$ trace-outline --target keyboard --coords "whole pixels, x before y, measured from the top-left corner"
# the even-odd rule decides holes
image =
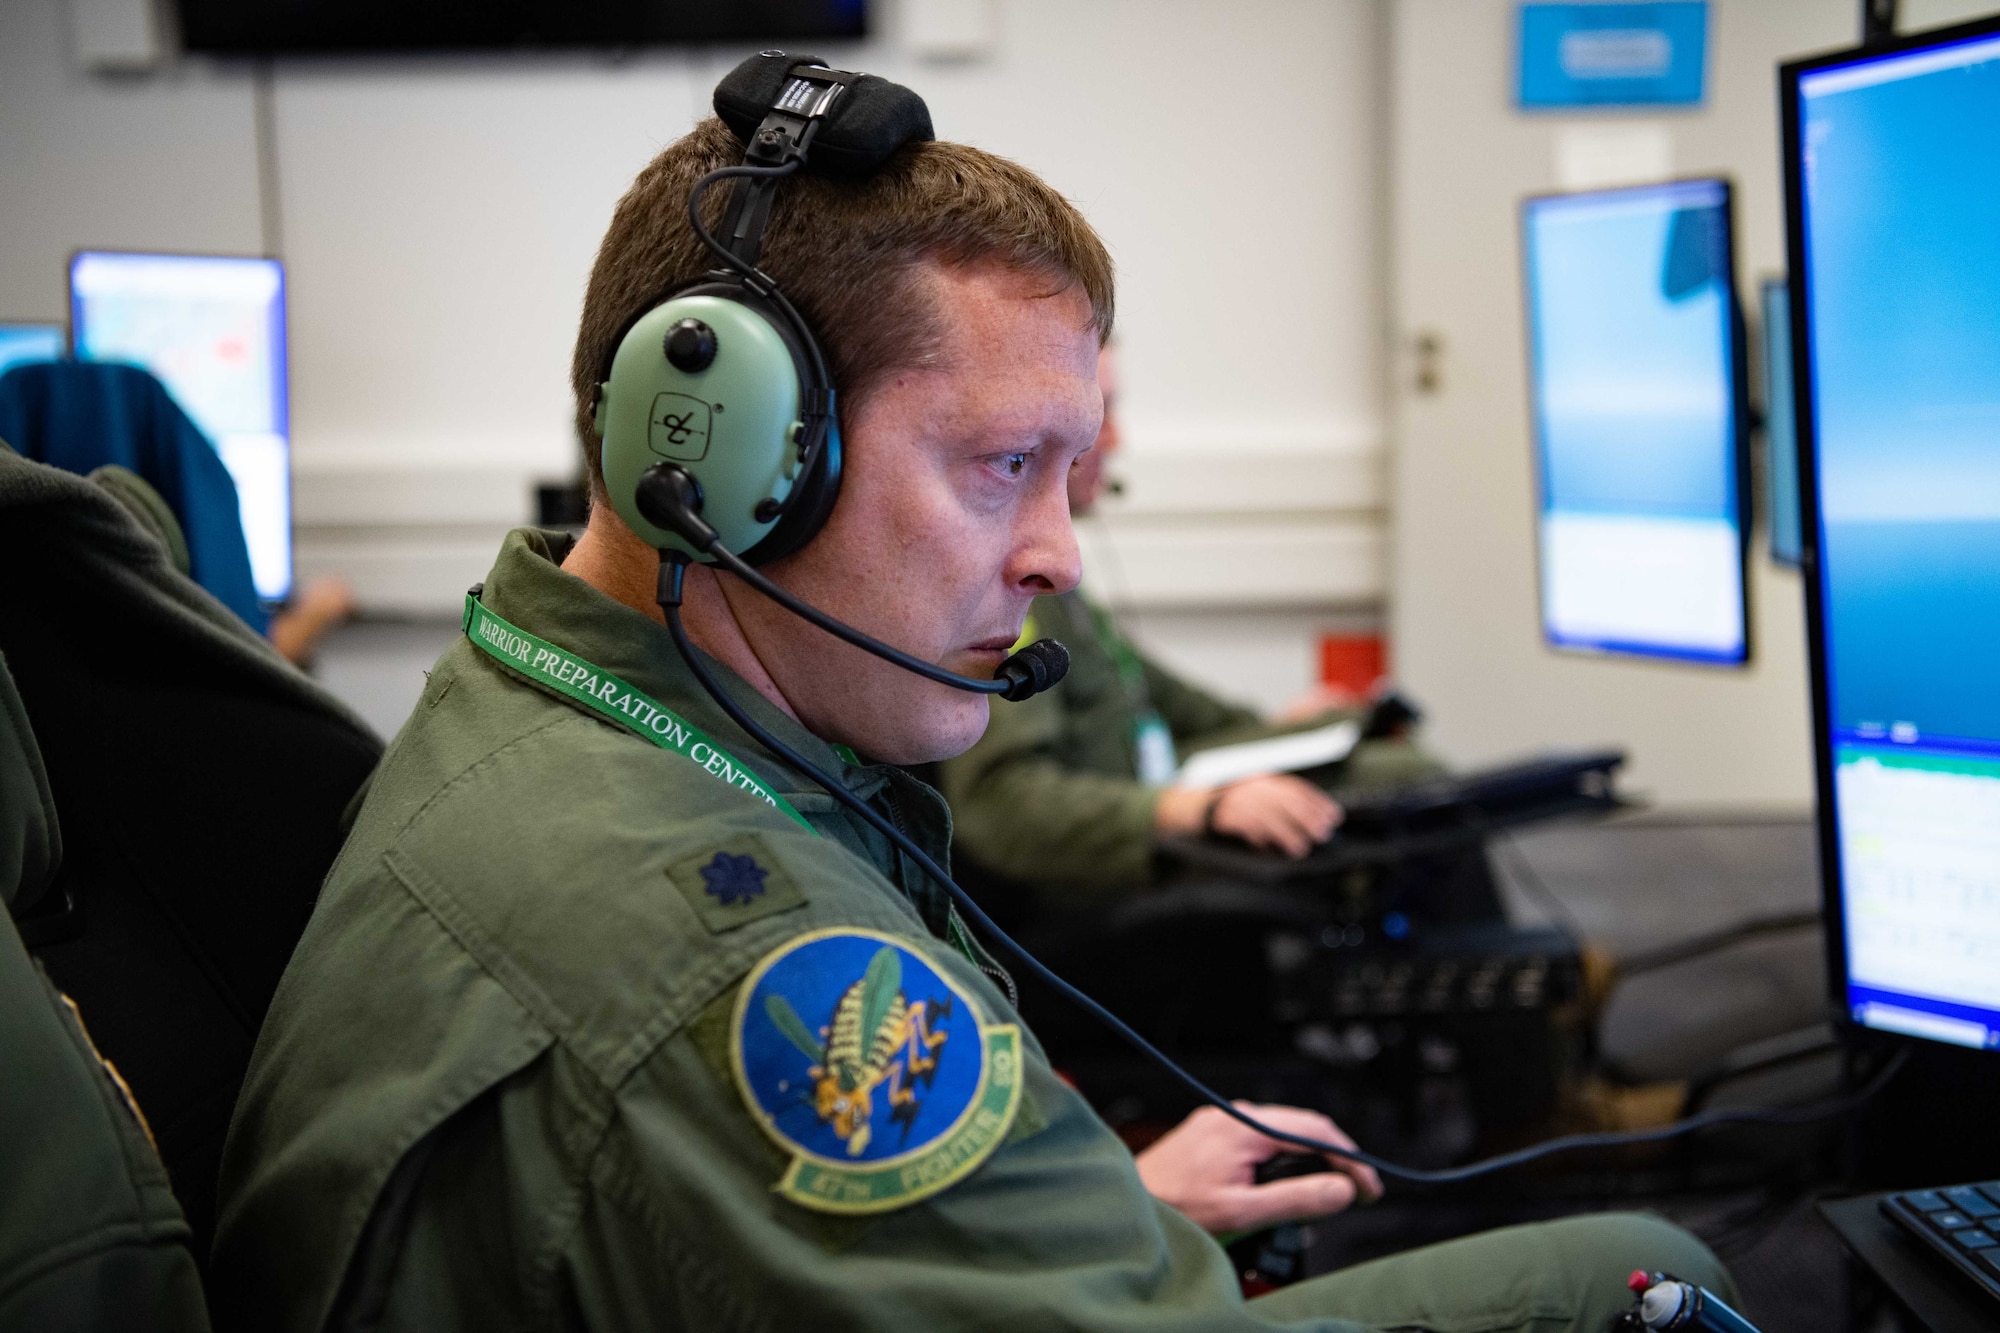
[[[1884,1213],[1974,1279],[1988,1294],[2000,1299],[2000,1180],[1954,1187],[1906,1192],[1885,1196],[1880,1205]]]
[[[1350,835],[1378,830],[1415,831],[1431,826],[1463,827],[1469,824],[1513,824],[1577,804],[1603,809],[1615,808],[1619,802],[1613,793],[1614,775],[1627,756],[1619,750],[1556,753],[1475,772],[1431,778],[1377,792],[1351,794],[1343,803],[1346,810],[1345,831]]]

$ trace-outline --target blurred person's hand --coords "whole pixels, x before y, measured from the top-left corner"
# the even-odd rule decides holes
[[[1274,774],[1246,779],[1220,788],[1168,787],[1160,792],[1155,812],[1155,829],[1160,836],[1187,836],[1210,831],[1234,837],[1259,848],[1276,849],[1298,859],[1331,836],[1345,815],[1338,803],[1315,785],[1289,774]]]
[[[279,653],[294,665],[303,666],[310,660],[321,638],[333,627],[349,618],[356,608],[352,588],[342,579],[321,577],[311,580],[302,586],[288,605],[272,617],[267,636]]]
[[[1282,1223],[1337,1213],[1360,1199],[1372,1201],[1383,1193],[1380,1179],[1372,1169],[1329,1156],[1332,1171],[1271,1181],[1260,1185],[1255,1182],[1256,1167],[1276,1154],[1301,1152],[1299,1148],[1257,1133],[1211,1106],[1199,1109],[1136,1157],[1139,1174],[1148,1191],[1211,1233],[1254,1231]],[[1298,1108],[1238,1102],[1236,1107],[1278,1130],[1348,1147],[1354,1142],[1326,1116]]]

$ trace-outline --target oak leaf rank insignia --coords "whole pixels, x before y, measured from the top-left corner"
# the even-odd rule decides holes
[[[666,866],[667,877],[708,932],[724,935],[771,916],[805,906],[809,898],[788,869],[784,858],[758,834],[742,833],[712,841]]]
[[[764,894],[767,873],[751,856],[719,851],[700,872],[705,885],[705,892],[726,907],[748,902]]]

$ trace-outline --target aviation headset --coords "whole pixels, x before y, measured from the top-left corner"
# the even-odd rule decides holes
[[[933,138],[928,110],[916,93],[878,77],[830,69],[819,59],[766,51],[739,64],[717,87],[713,105],[746,148],[743,163],[709,172],[692,187],[687,206],[690,226],[722,266],[642,313],[622,336],[592,412],[606,490],[617,513],[635,533],[669,557],[717,563],[794,613],[898,667],[961,690],[1020,700],[1058,683],[1068,668],[1068,652],[1054,640],[1039,640],[1007,658],[990,679],[961,676],[881,642],[795,598],[754,568],[800,549],[822,529],[839,494],[843,465],[834,386],[825,355],[806,321],[757,262],[778,181],[806,167],[836,179],[864,179],[905,144]],[[699,207],[709,187],[736,179],[720,239],[706,226]]]
[[[805,169],[837,179],[864,179],[904,144],[934,137],[928,110],[916,93],[878,77],[830,69],[818,58],[766,51],[739,64],[715,90],[714,108],[746,147],[742,164],[708,173],[691,190],[687,212],[697,235],[721,266],[643,313],[623,335],[598,392],[594,416],[606,489],[619,516],[650,545],[715,560],[640,504],[640,483],[647,470],[663,462],[677,465],[692,484],[695,507],[723,545],[756,566],[800,549],[822,528],[840,491],[842,454],[833,380],[813,331],[772,279],[756,267],[774,195],[782,177]],[[719,238],[703,223],[699,207],[706,190],[728,178],[737,181]]]

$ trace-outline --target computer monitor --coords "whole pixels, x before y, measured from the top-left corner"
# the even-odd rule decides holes
[[[55,324],[0,321],[0,375],[19,364],[57,360],[64,356],[65,338],[63,327]]]
[[[69,268],[75,355],[80,359],[135,364],[153,372],[212,443],[235,482],[255,587],[261,599],[277,602],[289,594],[292,581],[291,512],[284,270],[279,261],[261,258],[94,252],[76,253]]]
[[[1803,537],[1799,493],[1799,477],[1792,363],[1792,343],[1788,288],[1784,279],[1766,279],[1761,285],[1764,409],[1765,509],[1771,558],[1778,563],[1796,567],[1802,563]]]
[[[1838,1010],[1859,1026],[1971,1047],[2000,1048],[2000,245],[2000,22],[1989,21],[1785,66],[1782,76],[1792,315],[1797,337],[1798,426],[1809,546],[1806,582],[1831,980]]]
[[[1731,190],[1721,179],[1700,179],[1529,199],[1522,206],[1533,422],[1539,473],[1540,615],[1546,642],[1557,648],[1739,666],[1748,659],[1743,430],[1743,360],[1734,292]]]

